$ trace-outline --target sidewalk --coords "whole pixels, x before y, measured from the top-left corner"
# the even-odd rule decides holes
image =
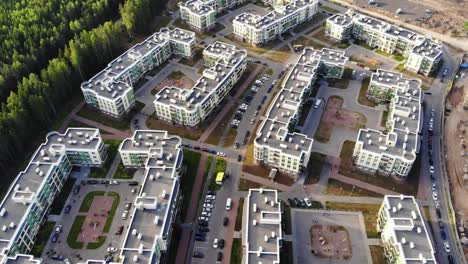
[[[115,135],[120,136],[123,138],[127,138],[131,137],[131,134],[127,132],[116,129],[102,124],[85,118],[76,115],[72,117],[75,120],[88,125],[98,128],[98,129],[107,131]]]
[[[59,132],[62,133],[66,132],[65,131],[68,127],[71,120],[75,117],[77,112],[85,105],[85,101],[81,101],[81,103],[76,106],[67,116],[63,122],[61,127],[59,128]]]
[[[291,190],[292,188],[293,187],[289,186],[272,181],[268,179],[257,176],[247,173],[243,172],[241,178],[243,178],[260,184],[268,186],[275,189],[279,190],[283,192],[287,192]]]
[[[192,222],[197,210],[197,205],[201,189],[207,161],[208,160],[207,155],[202,153],[199,163],[196,178],[193,187],[190,202],[191,200],[192,204],[188,209],[185,219],[181,220],[186,224]],[[192,231],[191,227],[190,229],[184,228],[182,231],[181,237],[180,239],[175,263],[180,264],[184,264],[187,253],[188,247],[190,244]]]
[[[233,201],[231,210],[229,211],[228,216],[229,220],[232,224],[228,225],[225,236],[225,246],[223,255],[225,256],[225,257],[222,263],[231,263],[230,258],[231,260],[231,254],[234,235],[234,231],[236,219],[239,203],[240,198],[233,198],[232,202]]]

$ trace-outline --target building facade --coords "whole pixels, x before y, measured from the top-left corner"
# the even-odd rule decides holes
[[[347,59],[344,55],[344,51],[328,49],[316,50],[310,47],[306,47],[296,63],[288,73],[281,85],[281,90],[273,100],[267,112],[264,120],[258,129],[254,143],[254,157],[256,162],[262,164],[276,168],[280,170],[296,176],[301,173],[308,164],[312,147],[313,139],[303,134],[294,131],[297,123],[301,114],[302,107],[309,95],[315,82],[319,76],[326,78],[339,78],[342,76]]]
[[[248,0],[187,0],[189,1],[179,3],[179,7],[181,15],[181,19],[186,23],[192,28],[200,32],[207,32],[215,26],[216,20],[216,15],[225,11],[226,10],[243,3]]]
[[[381,238],[387,263],[396,264],[417,263],[436,264],[435,252],[432,240],[428,233],[426,221],[414,197],[401,195],[386,195],[378,214],[377,225],[377,231],[381,234]]]
[[[260,263],[265,263],[280,264],[280,249],[282,245],[283,233],[281,223],[282,219],[281,208],[281,204],[277,195],[277,190],[267,189],[249,189],[247,203],[244,203],[245,209],[242,231],[242,242],[244,250],[243,255],[243,263],[249,264]]]
[[[239,50],[233,45],[217,41],[204,50],[205,65],[210,66],[203,71],[202,77],[197,81],[192,89],[184,89],[177,87],[165,87],[158,92],[154,101],[156,118],[181,125],[193,127],[197,126],[218,106],[239,80],[243,74],[246,68],[246,61],[247,53],[244,49]]]
[[[46,137],[46,141],[40,145],[33,155],[27,167],[14,180],[0,205],[0,224],[2,228],[0,235],[0,260],[30,260],[33,264],[37,259],[22,254],[29,254],[35,242],[36,236],[42,223],[46,220],[53,202],[63,187],[70,173],[73,166],[101,166],[107,157],[107,149],[104,145],[98,129],[90,128],[68,128],[65,133],[51,132]]]
[[[389,102],[388,114],[385,132],[373,129],[360,129],[357,138],[353,154],[354,163],[358,169],[370,174],[377,174],[385,176],[391,176],[397,180],[405,180],[409,174],[420,148],[420,139],[419,134],[422,130],[423,115],[421,109],[422,96],[421,93],[421,80],[403,78],[403,74],[384,70],[379,70],[372,74],[368,92],[368,98],[378,102]]]
[[[179,179],[181,172],[183,157],[181,137],[168,135],[167,131],[149,130],[136,130],[132,137],[124,140],[119,147],[119,152],[124,166],[132,168],[144,168],[144,175],[129,214],[131,220],[121,247],[120,258],[120,263],[160,263],[161,255],[165,253],[171,237],[173,223],[176,213],[176,207],[180,184]]]
[[[295,0],[287,4],[274,6],[274,11],[270,12],[265,15],[260,15],[248,12],[237,15],[233,21],[233,28],[235,36],[242,41],[258,46],[262,45],[278,37],[282,34],[292,29],[298,25],[311,19],[317,11],[318,4],[318,0]]]
[[[372,17],[357,13],[350,9],[344,14],[335,14],[327,19],[326,24],[325,34],[329,37],[340,42],[352,39],[362,42],[371,47],[376,48],[390,54],[399,54],[407,58],[405,69],[428,76],[437,70],[442,58],[443,53],[441,45],[430,39],[414,32],[401,27],[398,27],[378,19]]]
[[[195,33],[177,28],[172,30],[165,28],[154,34],[141,43],[137,44],[114,60],[103,70],[87,81],[82,83],[81,87],[86,103],[98,109],[102,112],[108,115],[116,118],[120,118],[131,109],[135,102],[135,98],[133,86],[148,72],[160,65],[173,55],[188,57],[192,55],[195,45]]]

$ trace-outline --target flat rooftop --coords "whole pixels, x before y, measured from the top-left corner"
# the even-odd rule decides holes
[[[303,7],[311,5],[317,5],[318,1],[314,0],[295,0],[283,6],[275,6],[274,10],[264,15],[261,15],[249,12],[245,12],[235,17],[233,22],[241,23],[246,26],[258,28],[269,26],[274,23],[278,22],[284,18],[302,9]]]
[[[178,28],[171,30],[167,28],[162,28],[160,31],[153,34],[142,42],[135,45],[109,63],[108,66],[89,80],[81,84],[82,89],[89,89],[94,91],[101,96],[108,98],[114,98],[125,93],[129,89],[133,89],[132,84],[123,79],[122,76],[127,73],[137,64],[142,62],[146,58],[157,52],[165,47],[169,46],[171,41],[176,42],[189,44],[195,41],[195,33],[190,31],[185,30]]]
[[[331,23],[339,25],[344,27],[351,26],[352,26],[353,22],[353,19],[349,14],[345,13],[337,13],[328,18],[327,17],[327,22],[331,22]]]
[[[390,154],[396,156],[401,156],[409,160],[415,160],[419,147],[419,138],[418,134],[422,127],[422,119],[421,104],[422,100],[421,93],[421,81],[417,79],[410,79],[406,78],[400,73],[393,72],[379,69],[371,77],[370,85],[382,86],[391,90],[393,94],[389,107],[389,112],[387,124],[390,128],[389,134],[380,131],[369,129],[360,129],[358,136],[358,140],[364,143],[362,149],[371,151],[375,153]]]
[[[395,240],[396,239],[401,252],[401,257],[408,263],[421,263],[422,259],[424,259],[429,263],[436,263],[434,254],[434,250],[431,239],[428,234],[425,221],[422,216],[420,209],[413,196],[395,195],[386,195],[383,202],[385,213],[388,217],[388,221],[392,221]]]
[[[146,130],[136,130],[132,137],[124,140],[120,146],[119,151],[143,155],[148,156],[145,165],[144,179],[139,192],[134,201],[130,212],[131,222],[122,247],[123,249],[121,255],[125,263],[135,263],[134,259],[138,257],[138,262],[143,263],[150,263],[150,259],[153,255],[152,252],[157,244],[165,240],[171,224],[172,214],[172,209],[177,197],[179,188],[178,173],[182,163],[183,157],[180,138],[176,136],[170,136],[166,131]],[[143,254],[138,253],[141,247],[143,250]]]
[[[247,200],[247,214],[245,231],[246,239],[245,237],[247,259],[247,263],[279,263],[280,240],[282,239],[281,220],[281,209],[276,190],[260,189],[250,189]]]
[[[13,182],[10,186],[8,191],[0,205],[0,228],[3,228],[0,232],[0,240],[11,241],[16,234],[17,226],[22,225],[28,212],[31,208],[38,194],[44,186],[50,175],[60,163],[63,159],[67,152],[93,150],[97,151],[100,143],[100,134],[98,129],[90,128],[68,128],[64,135],[57,132],[51,132],[46,137],[46,141],[40,145],[31,158],[29,163],[24,171],[20,172]]]
[[[202,1],[200,0],[190,0],[185,2],[184,2],[180,5],[183,7],[187,8],[191,13],[196,14],[201,16],[206,15],[212,12],[216,12],[215,11],[213,8]]]
[[[243,49],[236,49],[235,46],[227,44],[217,41],[206,48],[203,54],[208,54],[219,59],[214,65],[204,70],[202,76],[196,82],[192,89],[188,90],[179,88],[180,87],[167,86],[160,90],[156,95],[155,102],[188,110],[192,110],[196,108],[205,101],[211,98],[220,86],[220,85],[225,83],[241,65],[247,56],[247,52]]]

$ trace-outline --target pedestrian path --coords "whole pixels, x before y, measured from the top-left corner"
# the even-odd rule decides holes
[[[287,192],[291,190],[292,188],[293,187],[289,186],[275,182],[265,178],[257,176],[247,173],[243,172],[242,176],[240,177],[269,187],[282,191],[283,192]]]
[[[332,178],[348,184],[356,186],[360,188],[384,195],[399,195],[399,193],[380,187],[358,180],[339,174],[329,176]]]

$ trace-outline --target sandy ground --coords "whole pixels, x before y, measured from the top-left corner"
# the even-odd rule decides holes
[[[104,227],[108,214],[111,209],[114,199],[114,197],[110,196],[96,196],[93,200],[90,210],[89,210],[82,227],[80,235],[78,240],[85,243],[97,241],[98,237],[104,233],[102,231]]]
[[[178,80],[167,78],[162,81],[154,88],[153,87],[152,93],[156,93],[166,86],[173,86],[188,90],[192,88],[194,84],[194,81],[188,77],[187,76],[183,76]]]
[[[336,97],[330,97],[327,103],[326,110],[323,115],[322,121],[336,127],[343,127],[353,129],[358,129],[366,124],[366,118],[362,114],[346,109],[342,108],[343,103],[343,99]]]
[[[349,235],[347,231],[344,227],[340,226],[333,226],[313,225],[310,230],[312,250],[314,255],[325,258],[348,259],[352,257],[352,252],[350,240]]]

